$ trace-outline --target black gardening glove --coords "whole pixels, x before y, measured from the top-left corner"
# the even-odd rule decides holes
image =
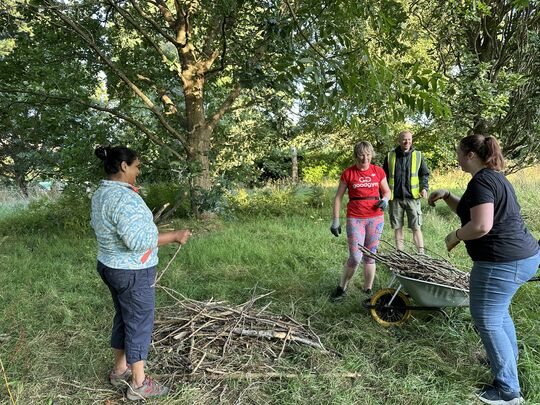
[[[384,198],[380,200],[379,200],[376,206],[384,211],[388,206],[388,199]]]
[[[337,237],[341,234],[341,229],[340,222],[339,218],[334,218],[331,225],[330,230],[333,235]]]

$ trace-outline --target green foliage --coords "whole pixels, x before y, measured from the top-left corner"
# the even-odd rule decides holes
[[[176,217],[188,217],[190,210],[190,205],[188,189],[186,184],[182,184],[170,182],[164,182],[160,183],[151,183],[142,187],[140,192],[151,211],[156,212],[166,204],[169,204],[167,210],[175,206],[177,207],[174,215]]]
[[[321,208],[330,206],[327,190],[320,185],[299,185],[295,186],[284,183],[269,183],[263,188],[250,190],[243,188],[239,188],[233,191],[230,191],[225,194],[226,204],[226,212],[230,215],[244,218],[255,216],[286,216],[304,213],[307,208]]]
[[[225,195],[229,211],[237,215],[246,216],[269,215],[273,216],[280,215],[290,210],[294,210],[295,204],[293,188],[289,187],[277,187],[269,185],[262,189],[254,191],[241,188]]]
[[[352,155],[352,146],[348,145],[345,150],[335,149],[309,150],[305,150],[303,155],[304,157],[300,169],[301,176],[304,181],[311,184],[319,184],[324,180],[329,180],[337,182],[342,171],[347,167],[353,164]]]
[[[32,234],[36,232],[48,234],[63,232],[78,234],[85,234],[91,231],[90,222],[91,196],[84,193],[84,189],[69,185],[61,194],[55,196],[46,194],[32,199],[27,202],[23,200],[8,204],[0,204],[0,234],[7,235],[11,234],[14,229],[23,234]],[[184,184],[172,183],[157,183],[145,185],[141,189],[141,195],[150,209],[154,212],[162,208],[164,204],[169,203],[168,210],[176,204],[177,207],[173,217],[182,218],[189,216],[190,211],[189,198]]]
[[[284,180],[290,178],[291,174],[291,156],[290,151],[279,149],[273,149],[271,154],[260,158],[255,161],[255,166],[258,170],[260,174],[258,179],[260,183],[258,184],[263,184],[268,181]],[[301,160],[302,158],[300,153],[297,159]]]
[[[321,165],[304,167],[302,171],[302,178],[306,183],[315,185],[317,184],[321,184],[325,177],[328,172],[328,167],[325,164]]]
[[[248,187],[264,185],[265,181],[290,178],[290,146],[299,148],[299,175],[311,183],[323,178],[335,179],[350,162],[349,150],[358,139],[371,140],[380,156],[373,163],[382,164],[382,155],[394,146],[396,132],[409,125],[421,136],[414,139],[433,169],[451,166],[453,141],[470,130],[497,134],[514,167],[529,165],[538,159],[540,126],[538,110],[540,46],[536,3],[523,1],[509,2],[448,1],[443,4],[422,0],[409,4],[397,1],[348,1],[324,4],[313,0],[292,4],[200,1],[193,3],[189,20],[191,60],[203,61],[215,50],[217,55],[202,85],[200,109],[185,105],[185,65],[177,49],[175,29],[186,24],[168,24],[155,3],[144,3],[138,11],[131,2],[116,2],[104,8],[100,2],[83,1],[79,4],[56,2],[40,5],[19,0],[5,0],[0,7],[0,91],[2,95],[0,121],[0,173],[22,188],[34,176],[58,178],[77,184],[100,178],[92,152],[96,144],[126,144],[139,151],[144,164],[143,182],[190,180],[186,185],[196,187],[196,177],[207,170],[206,166],[187,158],[186,146],[208,148],[197,155],[210,158],[208,179],[221,185],[204,191],[204,201],[218,201],[223,183],[239,183]],[[229,112],[208,127],[214,129],[209,139],[195,140],[194,128],[203,128],[223,106]],[[236,84],[243,88],[233,104],[224,104]],[[60,14],[90,36],[83,38],[60,18]],[[181,3],[165,2],[176,19],[183,15],[174,11]],[[96,48],[111,59],[109,64],[97,56]],[[148,97],[143,101],[126,79]],[[217,36],[215,21],[226,21]],[[469,38],[478,38],[485,45],[479,48]],[[190,109],[207,113],[190,115]]]
[[[453,136],[463,136],[470,132],[489,134],[497,136],[506,156],[511,159],[511,170],[517,170],[538,161],[540,126],[538,111],[540,81],[536,73],[540,64],[540,49],[538,15],[538,5],[534,2],[521,2],[509,1],[487,2],[468,1],[462,2],[452,1],[439,4],[427,1],[415,2],[414,9],[422,14],[422,19],[432,21],[428,32],[439,55],[447,55],[443,68],[449,80],[443,92],[451,112],[451,119],[434,120],[428,126],[435,131],[446,130]]]
[[[329,208],[331,206],[329,200],[328,194],[326,188],[318,184],[314,184],[316,185],[311,185],[308,189],[306,193],[307,197],[306,201],[308,206],[314,208],[321,208],[325,207]]]
[[[247,179],[246,183],[289,177],[289,169],[281,165],[277,155],[266,160],[271,146],[286,147],[280,141],[293,136],[291,108],[324,117],[326,125],[368,129],[381,136],[385,135],[394,116],[403,119],[405,108],[427,114],[437,109],[437,92],[443,77],[434,73],[431,65],[400,60],[402,53],[407,51],[406,34],[407,11],[399,1],[330,3],[324,7],[312,0],[291,6],[272,3],[199,1],[192,5],[188,24],[182,23],[184,13],[174,9],[181,3],[163,3],[177,23],[165,23],[163,10],[151,3],[135,7],[129,2],[118,2],[104,8],[101,3],[85,1],[75,6],[70,3],[54,2],[39,6],[17,0],[8,0],[7,13],[0,15],[11,33],[15,44],[0,62],[0,91],[9,97],[8,103],[23,101],[40,112],[40,118],[59,125],[34,133],[51,141],[46,150],[58,152],[52,163],[57,175],[82,184],[90,165],[89,152],[98,143],[127,143],[141,152],[148,149],[148,160],[166,180],[172,180],[169,168],[178,163],[189,170],[196,166],[185,162],[187,146],[206,148],[199,155],[215,158],[211,179]],[[215,112],[221,113],[232,107],[223,103],[237,84],[243,87],[237,105],[257,105],[246,114],[218,120],[207,128],[219,128],[210,139],[190,139],[198,136],[194,129],[210,122]],[[200,85],[200,105],[209,115],[201,118],[195,105],[184,106],[185,85],[189,72],[207,66],[210,70],[202,73],[206,81]],[[179,27],[189,26],[187,54],[178,52]],[[206,173],[206,166],[200,166],[190,174]],[[217,36],[216,21],[226,21]],[[16,126],[24,125],[25,117],[16,117]],[[218,56],[212,63],[208,58],[214,51]],[[155,174],[147,177],[155,180],[163,177]],[[196,67],[194,61],[205,61]]]

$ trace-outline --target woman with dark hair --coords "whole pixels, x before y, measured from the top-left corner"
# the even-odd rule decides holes
[[[349,256],[344,268],[340,283],[337,287],[331,298],[337,300],[344,296],[349,282],[355,273],[363,258],[364,276],[363,291],[370,295],[375,275],[375,261],[362,255],[359,245],[363,245],[375,253],[378,247],[384,224],[384,216],[383,211],[387,206],[391,193],[384,170],[378,166],[371,164],[371,159],[375,154],[372,144],[366,141],[361,141],[354,146],[354,158],[356,163],[342,173],[334,201],[333,218],[330,230],[333,235],[337,237],[341,233],[340,216],[341,205],[344,193],[348,190],[349,201],[347,205],[346,227],[349,249]]]
[[[479,393],[479,400],[488,404],[519,404],[523,402],[517,372],[518,349],[515,329],[509,310],[512,298],[521,285],[535,274],[540,260],[538,243],[526,227],[520,213],[520,209],[514,189],[501,171],[504,166],[504,159],[496,139],[492,136],[472,135],[462,139],[457,152],[457,158],[462,170],[471,174],[472,178],[461,198],[444,189],[436,190],[429,195],[428,203],[433,206],[441,198],[460,217],[462,227],[448,234],[445,240],[448,252],[464,240],[467,251],[473,262],[470,278],[470,311],[489,359],[494,379],[492,386]]]
[[[113,321],[111,343],[114,353],[114,368],[109,374],[109,382],[115,386],[128,385],[127,396],[128,400],[137,400],[166,395],[168,388],[156,382],[150,377],[145,375],[144,367],[152,334],[154,317],[156,268],[158,261],[158,246],[175,242],[181,244],[186,243],[190,235],[189,230],[182,230],[159,233],[153,221],[153,215],[139,194],[135,184],[139,171],[140,163],[135,152],[127,147],[98,147],[95,151],[96,156],[102,160],[107,179],[102,181],[92,198],[91,224],[96,234],[98,245],[97,270],[104,282],[110,290],[116,312]]]

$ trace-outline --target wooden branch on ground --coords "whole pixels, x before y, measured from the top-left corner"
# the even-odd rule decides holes
[[[175,302],[170,306],[157,309],[152,347],[155,353],[156,370],[181,378],[214,374],[219,370],[227,375],[223,378],[272,378],[301,375],[287,370],[275,370],[276,362],[286,357],[288,353],[303,346],[327,355],[336,355],[335,351],[326,348],[318,337],[309,326],[305,326],[289,317],[273,315],[267,312],[268,303],[261,309],[255,307],[257,301],[269,296],[272,292],[252,296],[248,301],[236,306],[229,305],[225,302],[218,302],[211,299],[206,303],[186,298],[172,289],[160,286]],[[283,368],[287,363],[279,362]]]
[[[308,376],[330,378],[338,378],[353,379],[362,378],[363,374],[355,372],[349,372],[337,373],[333,372],[323,373],[291,373],[269,372],[229,372],[208,368],[203,371],[196,374],[185,376],[189,378],[201,378],[209,380],[240,380],[263,379],[273,379],[288,378],[286,379],[302,378]],[[157,374],[155,378],[168,379],[179,377],[179,374]]]

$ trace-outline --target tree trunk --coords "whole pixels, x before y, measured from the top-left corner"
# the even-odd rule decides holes
[[[212,131],[211,129],[205,127],[197,128],[188,138],[188,159],[190,170],[190,199],[192,212],[198,217],[201,213],[201,208],[204,204],[204,200],[208,193],[212,188],[212,179],[210,173],[210,161],[208,156]]]
[[[204,75],[200,67],[195,64],[184,70],[182,77],[183,82],[186,108],[187,138],[187,154],[189,167],[190,183],[190,199],[192,212],[198,217],[201,213],[201,208],[204,202],[205,197],[212,187],[212,179],[210,173],[210,166],[209,153],[212,133],[214,129],[207,125],[205,118],[205,113],[203,99]]]
[[[25,179],[24,175],[16,175],[16,183],[20,190],[24,198],[28,198],[29,197],[28,188],[28,184],[26,180]]]

